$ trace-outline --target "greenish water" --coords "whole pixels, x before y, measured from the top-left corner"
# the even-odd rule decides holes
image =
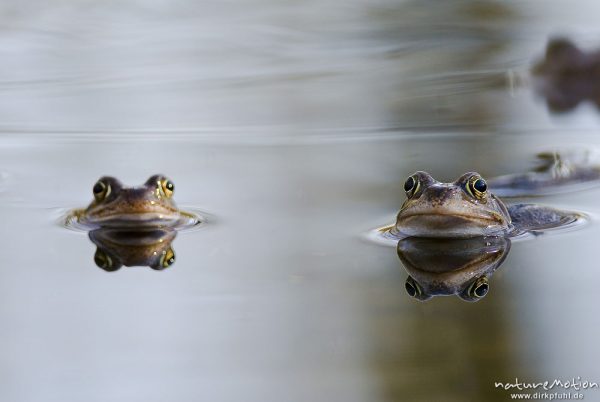
[[[4,61],[0,81],[0,241],[5,256],[0,271],[0,400],[13,401],[397,401],[509,400],[509,392],[494,388],[494,382],[568,380],[572,378],[600,382],[597,358],[599,329],[597,285],[598,189],[540,198],[541,203],[589,213],[593,222],[580,230],[516,243],[491,280],[489,294],[478,303],[466,303],[455,297],[439,297],[423,304],[408,297],[404,287],[406,275],[394,248],[368,241],[369,230],[392,222],[403,200],[402,182],[414,170],[426,170],[440,180],[451,180],[472,169],[487,177],[529,169],[537,152],[552,149],[600,147],[597,109],[585,102],[570,113],[552,114],[527,81],[529,66],[542,56],[549,37],[562,33],[585,48],[597,48],[597,6],[592,2],[561,3],[468,1],[438,2],[212,2],[38,3],[4,4],[0,51]],[[66,209],[88,205],[96,178],[109,173],[129,185],[141,184],[153,173],[166,173],[176,184],[178,205],[207,213],[210,221],[200,230],[179,233],[173,243],[177,262],[161,272],[136,266],[108,274],[94,264],[95,247],[85,234],[67,230],[56,222]],[[595,400],[598,389],[584,391],[586,399]],[[511,74],[523,78],[511,87]]]

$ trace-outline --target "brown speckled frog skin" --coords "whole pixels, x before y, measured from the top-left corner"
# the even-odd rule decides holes
[[[163,175],[153,175],[142,186],[134,187],[124,187],[122,183],[114,177],[104,176],[97,181],[93,188],[94,199],[88,207],[80,213],[79,221],[84,224],[99,227],[135,228],[146,227],[166,227],[175,225],[180,217],[180,213],[172,198],[174,190],[174,184]]]
[[[441,183],[425,172],[417,171],[407,179],[404,186],[407,198],[397,216],[397,221],[390,233],[397,238],[414,237],[443,238],[464,238],[480,236],[512,236],[528,232],[534,233],[566,225],[577,220],[581,215],[574,212],[560,210],[536,204],[515,204],[507,207],[500,199],[490,192],[484,179],[477,172],[467,172],[452,183]]]
[[[396,229],[406,236],[427,237],[470,237],[508,231],[512,222],[506,206],[496,197],[487,191],[485,183],[479,174],[472,172],[466,173],[452,183],[442,183],[437,181],[426,172],[419,171],[408,177],[405,187],[407,198],[402,206],[397,218]],[[481,191],[476,189],[476,182],[479,187]]]

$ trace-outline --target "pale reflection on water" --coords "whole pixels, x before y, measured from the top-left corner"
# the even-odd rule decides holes
[[[597,31],[594,2],[560,3],[455,1],[436,8],[432,2],[312,2],[299,4],[263,2],[153,2],[48,4],[33,1],[3,6],[6,16],[0,31],[0,53],[3,63],[0,85],[0,241],[5,251],[0,270],[0,401],[107,401],[286,400],[290,401],[507,400],[508,393],[494,389],[493,382],[520,378],[533,381],[578,377],[600,381],[595,355],[600,324],[595,312],[597,271],[595,248],[600,233],[595,221],[583,230],[515,244],[502,267],[494,275],[489,296],[474,305],[444,296],[422,304],[405,295],[405,274],[394,249],[365,241],[366,230],[391,222],[403,199],[402,184],[407,175],[422,168],[441,180],[451,180],[471,169],[488,176],[530,169],[534,153],[552,148],[600,146],[597,111],[583,104],[568,115],[552,116],[527,84],[511,89],[505,73],[510,70],[524,78],[554,32],[572,33],[574,42],[592,45]],[[86,236],[56,225],[57,211],[88,205],[94,180],[106,173],[134,185],[159,171],[177,182],[176,202],[211,214],[216,219],[200,231],[179,233],[176,240],[177,263],[161,272],[134,267],[107,274],[93,263],[95,247]],[[547,204],[597,215],[598,189],[539,199]]]

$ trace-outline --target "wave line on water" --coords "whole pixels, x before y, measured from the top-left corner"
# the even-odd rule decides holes
[[[461,126],[453,127],[444,126],[436,127],[366,126],[361,127],[305,128],[288,125],[280,126],[246,126],[192,127],[172,129],[95,129],[57,128],[53,129],[28,127],[0,127],[0,141],[4,144],[27,145],[27,141],[38,142],[105,142],[166,141],[197,142],[221,145],[278,146],[310,145],[344,143],[424,139],[465,139],[485,137],[496,134],[494,130],[484,133],[470,131]],[[527,129],[527,135],[541,134],[546,137],[553,134],[547,130]],[[523,130],[503,132],[505,136],[524,136]],[[589,129],[577,129],[578,134],[598,135],[596,131]],[[564,135],[564,131],[556,130],[556,135]]]
[[[179,232],[189,232],[196,231],[204,227],[209,221],[214,223],[215,219],[211,215],[192,207],[180,211],[181,216],[174,226],[168,227]],[[100,228],[100,226],[92,225],[85,223],[81,219],[85,209],[61,208],[57,208],[56,213],[55,222],[60,226],[75,232],[86,233],[92,230]],[[159,225],[157,228],[161,228]]]

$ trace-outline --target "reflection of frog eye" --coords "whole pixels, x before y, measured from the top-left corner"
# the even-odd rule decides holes
[[[405,283],[405,289],[410,296],[419,300],[424,301],[428,300],[433,296],[425,294],[423,288],[410,276],[408,276]]]
[[[473,282],[469,287],[467,291],[467,297],[472,300],[477,300],[485,297],[489,290],[489,286],[487,277],[483,276]]]
[[[171,197],[174,191],[174,183],[171,181],[167,179],[165,179],[160,182],[160,184],[162,189],[164,193],[167,197]]]
[[[110,193],[111,189],[109,184],[105,184],[103,181],[99,180],[100,181],[96,182],[93,188],[93,194],[96,201],[99,202],[103,201]]]
[[[405,286],[405,288],[408,294],[412,297],[418,297],[421,293],[422,295],[422,290],[419,284],[410,276],[406,279]]]
[[[107,271],[114,271],[120,268],[120,264],[114,262],[112,258],[100,249],[98,248],[94,256],[94,261],[97,266]]]
[[[409,176],[411,177],[408,177],[404,184],[404,189],[408,198],[410,198],[413,194],[417,192],[420,186],[420,184],[417,178],[413,176]]]
[[[482,198],[487,190],[487,184],[484,179],[478,176],[473,176],[469,181],[467,185],[467,189],[469,193],[473,196],[477,198]]]
[[[166,268],[172,265],[175,261],[175,256],[174,252],[172,248],[169,248],[168,250],[164,252],[162,256],[160,261],[160,265],[162,268]]]

